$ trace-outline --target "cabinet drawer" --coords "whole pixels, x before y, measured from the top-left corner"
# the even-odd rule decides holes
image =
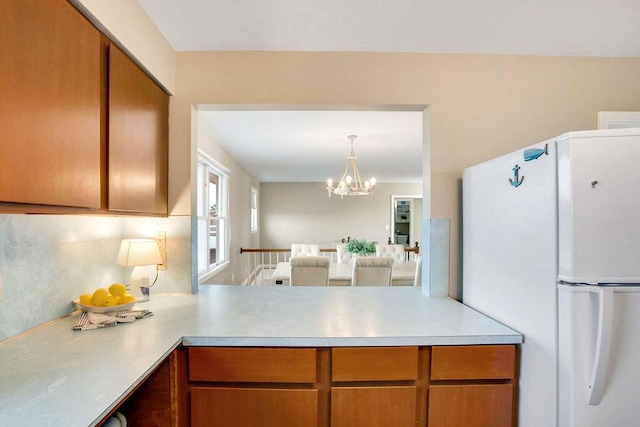
[[[436,346],[432,348],[431,380],[456,380],[479,379],[511,379],[515,378],[516,347],[512,345],[488,345],[484,346]]]
[[[189,352],[189,377],[191,381],[232,382],[255,382],[310,383],[316,382],[316,349],[247,348],[206,348],[190,347]]]
[[[383,381],[416,380],[418,373],[418,347],[360,347],[358,348],[332,348],[332,381],[336,382],[359,381]]]

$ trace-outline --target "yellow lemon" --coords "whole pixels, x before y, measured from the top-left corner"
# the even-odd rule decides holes
[[[90,306],[91,304],[92,298],[92,294],[90,293],[87,293],[80,295],[79,300],[80,304],[87,306]]]
[[[125,294],[126,292],[126,286],[120,283],[113,283],[108,289],[110,294],[119,297]]]
[[[110,295],[106,297],[104,305],[106,306],[104,307],[109,307],[119,305],[119,299],[118,297],[113,295]]]
[[[134,296],[129,294],[128,295],[124,295],[120,297],[119,298],[119,304],[127,304],[135,301],[138,299]]]
[[[92,306],[103,307],[106,302],[106,300],[109,295],[109,291],[105,288],[98,288],[93,294],[91,300],[91,304]]]

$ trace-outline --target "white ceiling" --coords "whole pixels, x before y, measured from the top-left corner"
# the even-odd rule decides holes
[[[636,0],[318,0],[137,0],[176,51],[241,50],[440,52],[533,55],[588,56],[640,56],[640,1]]]
[[[640,0],[293,0],[137,0],[176,51],[257,50],[295,51],[353,51],[497,54],[571,56],[640,56]],[[379,182],[415,182],[421,179],[420,149],[422,142],[420,114],[415,112],[281,111],[211,111],[203,114],[202,119],[209,131],[237,161],[261,181],[325,181],[330,175],[334,180],[342,174],[349,148],[347,134],[358,134],[354,149],[361,172],[366,178],[373,174]]]
[[[373,176],[381,183],[422,182],[422,111],[321,111],[315,110],[279,111],[206,111],[199,114],[204,118],[202,125],[211,136],[225,147],[226,151],[262,182],[323,182],[330,178],[338,182],[346,166],[350,145],[347,135],[354,134],[359,137],[354,141],[354,150],[362,179],[368,179]]]

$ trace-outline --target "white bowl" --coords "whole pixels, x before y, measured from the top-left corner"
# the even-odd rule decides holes
[[[137,301],[134,301],[130,303],[113,306],[105,307],[86,306],[80,303],[79,300],[73,300],[73,302],[83,309],[83,311],[87,312],[102,313],[112,312],[127,311],[131,310],[135,305]]]

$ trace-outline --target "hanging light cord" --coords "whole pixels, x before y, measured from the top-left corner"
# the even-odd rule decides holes
[[[157,280],[158,280],[159,270],[159,265],[156,265],[156,275],[153,282],[149,287],[149,288],[154,286]]]

